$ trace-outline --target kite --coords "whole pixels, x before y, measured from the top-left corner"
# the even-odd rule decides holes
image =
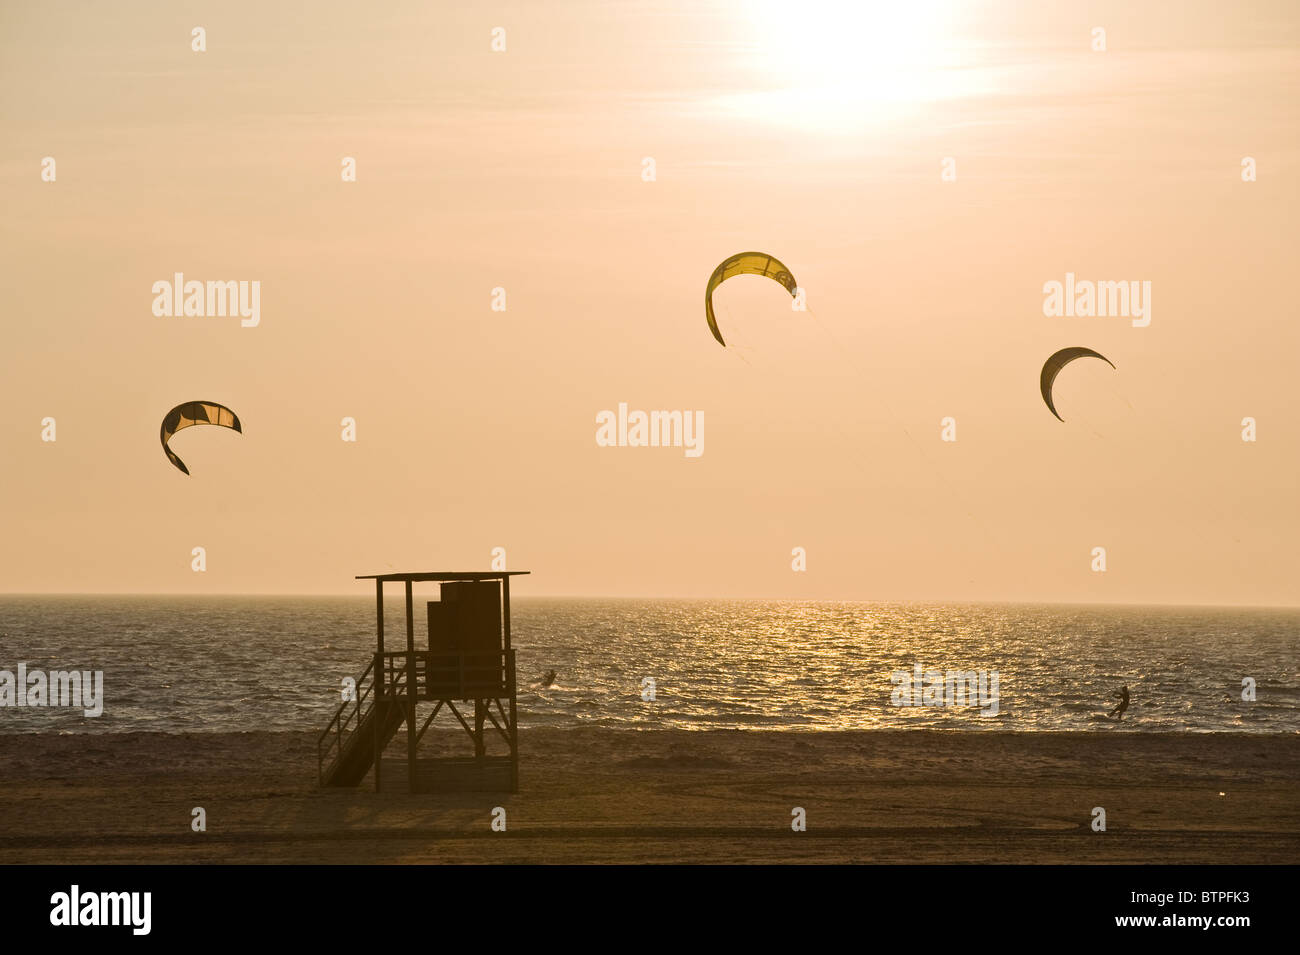
[[[238,417],[232,410],[218,403],[207,401],[191,401],[176,406],[164,417],[160,430],[160,440],[168,458],[179,470],[188,475],[190,471],[183,462],[168,446],[169,439],[178,431],[191,426],[203,424],[221,426],[242,433],[242,427]]]
[[[1077,346],[1063,349],[1053,354],[1044,364],[1040,376],[1040,388],[1043,399],[1051,412],[1060,420],[1064,420],[1055,409],[1053,401],[1052,388],[1054,381],[1061,370],[1070,362],[1083,357],[1094,357],[1107,362],[1114,369],[1113,363],[1099,353],[1086,347]]]
[[[770,278],[778,282],[788,290],[793,297],[797,295],[797,284],[792,274],[784,264],[774,257],[765,253],[752,251],[736,254],[726,259],[714,269],[706,287],[706,320],[714,338],[725,347],[726,343],[718,328],[712,302],[712,296],[715,288],[727,279],[737,275],[752,274]]]

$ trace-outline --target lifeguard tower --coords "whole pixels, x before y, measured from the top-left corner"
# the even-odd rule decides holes
[[[511,646],[509,580],[528,571],[399,573],[357,576],[359,580],[376,581],[377,649],[349,699],[345,699],[318,740],[319,779],[322,786],[357,786],[373,767],[375,791],[406,763],[408,793],[459,790],[518,791],[518,750],[515,655]],[[417,747],[437,715],[445,711],[453,716],[474,743],[472,757],[417,758]],[[405,600],[405,649],[390,650],[385,647],[384,585],[402,582]],[[423,582],[440,583],[440,600],[427,603],[427,649],[416,647],[413,584]],[[385,750],[405,723],[406,731],[405,759],[384,758]],[[489,755],[485,732],[490,727],[506,744],[509,755]],[[420,704],[433,704],[420,723]]]

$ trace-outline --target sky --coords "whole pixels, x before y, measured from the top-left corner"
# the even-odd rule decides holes
[[[0,295],[0,592],[367,593],[357,573],[485,569],[501,547],[509,568],[530,570],[516,594],[898,600],[985,600],[1297,605],[1300,439],[1293,382],[1300,118],[1300,8],[1292,3],[803,2],[538,0],[526,3],[7,3],[0,7]],[[619,405],[702,414],[703,449],[598,446],[596,416]],[[156,316],[153,286],[180,271],[191,280],[260,282],[258,325],[227,316]],[[1150,319],[1044,315],[1044,285],[1076,280],[1150,282]],[[804,290],[805,312],[773,281],[737,276],[714,293],[725,349],[708,333],[701,296],[715,264],[751,248],[779,256]],[[192,473],[173,468],[157,441],[168,408],[201,398],[230,406],[244,429],[189,428],[170,442]],[[1072,363],[1055,384],[1056,420],[1039,396],[1039,369],[1053,351],[1078,344],[1109,358]]]

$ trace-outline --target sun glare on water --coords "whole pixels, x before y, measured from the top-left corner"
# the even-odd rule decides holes
[[[962,61],[953,43],[951,0],[748,0],[742,6],[748,50],[745,61],[752,88],[723,97],[720,103],[727,110],[777,122],[832,131],[855,128],[912,111],[926,102],[976,93],[979,73]]]

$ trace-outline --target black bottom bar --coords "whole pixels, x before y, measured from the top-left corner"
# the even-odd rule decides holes
[[[866,942],[912,938],[918,946],[943,945],[1093,939],[1183,942],[1196,937],[1221,948],[1270,939],[1295,928],[1291,886],[1295,867],[1212,866],[1090,867],[782,867],[713,869],[701,867],[556,867],[548,871],[492,872],[492,893],[465,895],[468,886],[480,884],[457,867],[231,867],[30,867],[6,868],[0,910],[6,947],[24,937],[78,934],[78,944],[96,937],[246,943],[264,934],[337,945],[372,941],[376,912],[393,932],[408,918],[427,929],[431,908],[443,907],[449,921],[469,903],[498,909],[520,935],[549,926],[572,937],[606,926],[667,941],[687,931],[693,937],[764,938],[769,931],[794,931],[804,939],[826,935]],[[117,908],[119,926],[53,925],[52,920],[70,923],[74,885],[80,921]],[[148,893],[146,935],[145,895],[103,897],[102,893]]]

